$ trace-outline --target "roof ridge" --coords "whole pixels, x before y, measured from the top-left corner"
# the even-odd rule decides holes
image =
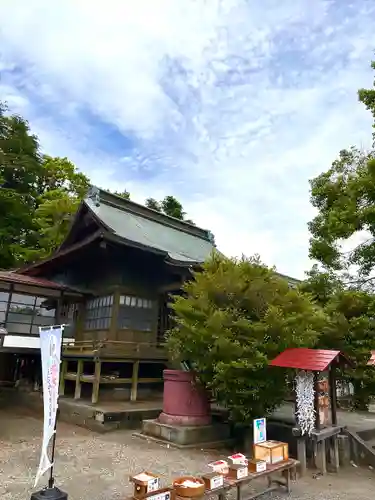
[[[91,199],[98,207],[102,201],[105,204],[126,212],[130,212],[134,214],[151,220],[172,228],[206,240],[213,243],[213,235],[210,231],[190,223],[165,214],[156,210],[149,208],[144,205],[125,198],[93,185],[92,184],[85,198]]]

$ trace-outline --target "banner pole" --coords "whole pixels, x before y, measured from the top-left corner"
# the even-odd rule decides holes
[[[54,487],[54,461],[55,457],[56,439],[57,424],[60,413],[60,409],[57,403],[57,408],[54,428],[54,432],[52,440],[51,451],[51,462],[50,473],[48,483],[48,488],[51,489]],[[59,377],[59,381],[61,376],[61,368],[63,349],[63,337],[65,325],[61,325],[62,329],[62,334],[60,350],[60,358]],[[59,395],[58,400],[59,402]]]

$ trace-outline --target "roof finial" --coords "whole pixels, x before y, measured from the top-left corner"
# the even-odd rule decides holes
[[[87,198],[92,200],[94,202],[95,206],[99,207],[100,205],[100,193],[99,188],[96,188],[98,187],[91,185],[87,194]]]
[[[216,248],[215,238],[214,234],[210,231],[207,231],[208,239],[212,245],[214,245]]]

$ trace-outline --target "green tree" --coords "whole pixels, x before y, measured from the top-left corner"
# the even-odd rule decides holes
[[[375,163],[374,152],[365,153],[353,147],[349,150],[341,151],[338,159],[334,162],[329,170],[311,181],[311,198],[313,206],[318,209],[318,214],[308,226],[312,235],[310,242],[310,256],[329,268],[338,271],[347,269],[354,265],[358,266],[360,276],[367,277],[373,268],[375,260],[375,247],[374,243],[375,229]],[[342,243],[363,231],[367,233],[368,237],[349,251],[343,251]]]
[[[236,260],[213,255],[200,272],[195,272],[193,280],[183,285],[184,295],[175,297],[172,307],[174,312],[176,325],[168,334],[167,345],[174,360],[189,361],[197,372],[199,380],[211,391],[218,402],[228,408],[233,419],[237,422],[248,423],[252,418],[268,414],[283,401],[286,390],[285,375],[278,368],[268,368],[268,362],[287,347],[312,346],[318,341],[319,334],[326,320],[325,315],[320,307],[312,302],[307,294],[289,287],[287,281],[278,277],[274,270],[262,265],[258,258]]]
[[[162,210],[162,208],[159,202],[153,198],[147,198],[145,202],[145,206],[150,209],[161,212]]]
[[[72,216],[76,210],[79,202],[87,191],[88,185],[88,178],[77,171],[75,166],[66,158],[54,158],[40,153],[38,140],[30,131],[27,121],[18,116],[8,114],[5,106],[0,104],[0,264],[0,268],[7,269],[16,267],[26,262],[46,257],[58,247],[66,233]]]
[[[185,220],[185,216],[186,214],[183,209],[182,204],[173,196],[166,196],[160,203],[162,211],[167,215],[176,218],[180,220]]]
[[[354,406],[359,409],[366,410],[369,402],[370,396],[374,394],[375,386],[374,370],[367,366],[371,350],[375,350],[375,296],[360,290],[343,290],[333,296],[326,306],[325,310],[329,319],[327,326],[323,329],[319,345],[323,348],[342,350],[353,361],[353,368],[345,368],[342,372],[341,377],[351,382],[354,387]]]
[[[42,172],[41,158],[37,138],[31,134],[27,121],[16,115],[8,115],[6,106],[0,102],[0,268],[14,268],[22,258],[23,249],[31,244],[33,229],[33,215],[38,195],[38,181]]]
[[[148,198],[145,202],[145,206],[149,208],[163,213],[169,216],[193,224],[195,223],[191,220],[185,218],[186,214],[181,203],[173,196],[169,195],[162,200],[160,202],[153,198]]]
[[[366,109],[370,111],[372,113],[374,120],[373,128],[375,128],[375,78],[373,84],[374,88],[370,89],[360,89],[358,92],[359,101],[363,103],[365,105]],[[375,61],[371,61],[371,66],[375,71]],[[374,133],[374,140],[375,138],[375,131]]]
[[[124,191],[114,191],[113,194],[120,197],[125,199],[130,200],[130,193],[126,190],[122,190]]]
[[[329,169],[310,181],[311,189],[311,200],[314,207],[318,210],[318,215],[308,224],[312,236],[310,242],[310,256],[318,261],[328,268],[335,271],[349,270],[355,266],[358,270],[358,283],[366,283],[375,264],[375,150],[365,151],[354,147],[342,151]],[[375,81],[372,89],[360,89],[358,93],[359,101],[363,103],[372,114],[375,121]],[[354,245],[353,238],[360,242]],[[370,64],[375,70],[375,63]]]
[[[323,307],[327,305],[331,301],[333,296],[344,289],[344,285],[341,279],[332,271],[325,269],[321,271],[316,263],[310,271],[306,273],[306,279],[299,284],[299,288],[302,292],[310,294],[313,300]]]
[[[33,221],[35,229],[34,234],[34,246],[25,249],[24,261],[34,261],[48,257],[62,242],[69,229],[72,218],[89,187],[89,179],[82,173],[78,172],[74,164],[66,158],[52,157],[45,155],[42,161],[43,167],[38,189],[39,195],[37,200],[38,204],[35,210]]]
[[[340,378],[352,383],[354,387],[354,406],[360,409],[366,409],[371,395],[375,394],[375,374],[373,369],[367,365],[371,350],[375,350],[375,295],[346,285],[337,276],[334,272],[326,271],[320,272],[316,265],[308,274],[307,278],[300,286],[301,291],[309,293],[319,305],[323,307],[328,321],[323,327],[317,344],[319,348],[340,350],[353,362],[353,368],[346,367],[341,371]]]

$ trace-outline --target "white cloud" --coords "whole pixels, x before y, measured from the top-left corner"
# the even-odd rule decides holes
[[[5,20],[0,33],[0,97],[7,97],[11,106],[28,117],[44,148],[50,153],[68,156],[97,183],[106,187],[126,186],[136,201],[173,193],[182,200],[190,217],[214,232],[220,249],[233,255],[259,253],[268,264],[276,264],[281,272],[300,276],[308,266],[308,233],[306,225],[313,212],[309,204],[308,179],[327,168],[340,149],[355,144],[369,145],[371,137],[371,118],[357,101],[356,92],[359,87],[371,85],[372,77],[369,64],[375,44],[373,25],[375,7],[364,0],[358,0],[354,7],[339,1],[326,1],[226,0],[158,0],[88,2],[35,0],[28,6],[22,3],[0,3],[0,17]]]

